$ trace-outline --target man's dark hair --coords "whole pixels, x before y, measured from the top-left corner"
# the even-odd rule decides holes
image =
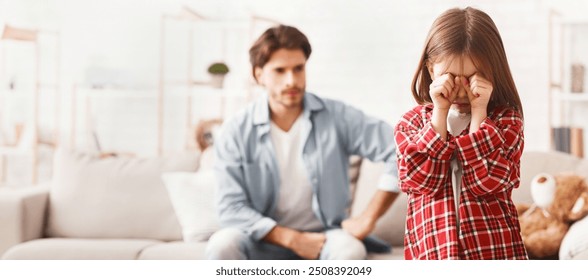
[[[309,42],[306,36],[295,27],[283,25],[279,25],[268,29],[261,35],[249,50],[250,60],[252,67],[252,73],[255,79],[255,68],[258,67],[262,68],[269,60],[272,54],[276,51],[283,48],[291,50],[301,49],[302,50],[307,60],[309,58],[312,50]]]

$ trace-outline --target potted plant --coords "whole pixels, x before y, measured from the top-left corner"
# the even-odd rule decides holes
[[[223,86],[224,79],[225,75],[229,72],[229,68],[225,63],[221,62],[215,62],[208,67],[208,72],[210,73],[211,77],[211,82],[210,82],[212,86],[218,88],[222,88]]]

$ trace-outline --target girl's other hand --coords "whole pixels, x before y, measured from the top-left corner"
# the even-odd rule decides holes
[[[469,78],[469,82],[467,79],[463,79],[463,86],[466,90],[472,111],[482,110],[486,111],[493,89],[493,85],[487,80],[478,74],[475,74]]]
[[[429,93],[434,105],[435,109],[445,110],[449,110],[452,103],[455,99],[457,95],[458,87],[455,82],[456,80],[454,76],[448,73],[446,73],[434,79],[430,86]]]

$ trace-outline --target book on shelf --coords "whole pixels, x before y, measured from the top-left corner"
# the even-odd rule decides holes
[[[583,129],[578,127],[572,127],[570,131],[570,149],[571,147],[570,153],[581,158],[583,157]]]
[[[578,157],[583,157],[583,129],[579,127],[561,126],[563,127],[556,127],[552,128],[552,136],[554,140],[554,150],[562,152],[569,153]]]

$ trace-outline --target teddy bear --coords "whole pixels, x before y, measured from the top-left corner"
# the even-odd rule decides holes
[[[199,150],[203,152],[210,146],[212,146],[214,136],[217,131],[223,123],[222,119],[216,118],[212,119],[204,119],[199,121],[195,127],[194,132],[195,134],[194,139],[196,143]]]
[[[588,185],[583,177],[570,173],[560,173],[555,176],[545,173],[541,173],[534,177],[531,184],[531,195],[534,202],[532,205],[524,204],[516,204],[517,208],[523,241],[529,256],[532,259],[556,259],[558,254],[561,243],[570,226],[576,221],[588,215]]]
[[[199,121],[195,127],[193,139],[196,145],[196,148],[200,151],[199,168],[204,169],[212,168],[214,164],[214,158],[215,158],[213,149],[214,139],[216,137],[220,130],[223,120],[219,118],[212,119],[203,119]]]

